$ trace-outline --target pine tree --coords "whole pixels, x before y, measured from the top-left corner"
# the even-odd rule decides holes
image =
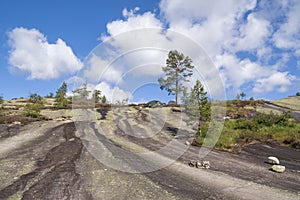
[[[200,131],[202,122],[208,122],[210,119],[210,114],[211,110],[210,103],[208,100],[207,93],[204,88],[204,87],[198,79],[196,83],[189,94],[186,93],[188,92],[185,92],[183,100],[184,101],[185,109],[186,112],[192,120],[198,120],[199,123],[197,132],[199,133]]]
[[[93,97],[95,101],[95,103],[99,103],[101,99],[101,95],[100,97],[101,93],[101,91],[99,90],[94,90],[93,93]]]
[[[167,90],[169,95],[171,94],[176,96],[175,101],[177,106],[178,102],[178,97],[179,95],[184,89],[183,83],[190,81],[186,78],[192,76],[194,66],[192,65],[192,61],[189,57],[184,55],[184,54],[177,51],[178,50],[173,50],[168,53],[168,57],[166,61],[166,66],[162,68],[163,72],[166,74],[166,78],[159,78],[158,81],[160,85],[160,89],[163,90],[163,89]]]
[[[80,88],[76,89],[73,91],[74,95],[75,98],[80,101],[85,101],[89,99],[89,95],[91,91],[87,90],[87,83],[84,83]]]
[[[57,108],[62,109],[67,108],[68,106],[68,99],[66,97],[67,90],[67,86],[66,82],[63,82],[61,86],[58,89],[56,93],[55,99],[56,105]]]
[[[243,100],[246,96],[246,95],[243,91],[241,94],[240,92],[240,96]]]
[[[106,104],[107,100],[105,95],[103,95],[102,99],[101,97],[101,102],[102,104]]]

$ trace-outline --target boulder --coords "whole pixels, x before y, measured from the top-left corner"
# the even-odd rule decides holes
[[[269,156],[268,159],[268,163],[278,165],[280,164],[279,159],[273,156]]]
[[[285,170],[285,166],[281,165],[274,165],[273,164],[272,169],[274,172],[283,173]]]

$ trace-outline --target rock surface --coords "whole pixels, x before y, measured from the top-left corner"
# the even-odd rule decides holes
[[[193,166],[210,166],[210,170],[203,170],[187,166],[186,161],[199,158],[199,147],[183,145],[186,139],[177,140],[183,147],[187,147],[186,152],[170,166],[152,172],[132,174],[112,169],[94,158],[83,144],[84,138],[78,137],[74,124],[67,121],[52,121],[36,122],[21,126],[11,125],[0,125],[0,199],[90,199],[161,199],[165,200],[174,199],[293,199],[299,198],[300,178],[299,152],[286,147],[273,146],[269,147],[259,144],[246,146],[239,155],[213,150],[203,158],[211,163],[195,161]],[[147,138],[140,138],[126,134],[126,130],[131,131],[130,127],[136,128],[136,130],[147,133],[147,123],[138,123],[131,118],[138,110],[132,108],[126,113],[121,110],[113,115],[111,111],[107,112],[104,119],[97,121],[103,130],[98,137],[103,139],[107,148],[113,146],[133,152],[152,152],[157,153],[174,139],[170,134],[168,127],[186,129],[185,125],[178,127],[177,120],[182,113],[173,112],[168,108],[161,108],[168,112],[172,112],[163,129],[154,136]],[[270,155],[277,155],[287,168],[285,173],[279,174],[268,171],[270,165],[261,161],[266,159]],[[158,123],[163,120],[159,114],[159,108],[150,110],[155,114],[154,123]],[[110,156],[116,158],[121,156],[112,150],[106,153]],[[115,125],[114,119],[124,125],[124,132],[119,126]],[[62,116],[49,110],[51,118]],[[128,159],[132,163],[137,161]],[[99,112],[98,119],[102,118]]]

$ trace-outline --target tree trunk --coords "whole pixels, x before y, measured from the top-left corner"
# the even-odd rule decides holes
[[[178,86],[179,88],[178,81],[178,67],[176,70],[176,87],[175,91],[176,99],[176,105],[178,105],[178,94],[179,90]]]

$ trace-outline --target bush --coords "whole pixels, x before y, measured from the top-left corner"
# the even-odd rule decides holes
[[[272,112],[269,114],[261,113],[255,114],[253,118],[254,122],[262,126],[271,126],[277,124],[275,125],[287,126],[290,118],[293,118],[293,116],[292,114],[288,112],[284,112],[283,114],[279,115],[277,115]]]
[[[255,131],[259,129],[259,125],[254,121],[249,119],[242,118],[237,120],[236,119],[236,123],[234,127],[236,129],[243,129],[248,130]]]
[[[41,96],[35,93],[34,94],[30,94],[29,99],[29,103],[26,104],[24,110],[23,115],[27,117],[35,118],[39,118],[40,117],[40,113],[41,109],[44,105],[44,101]]]
[[[68,100],[69,99],[65,98],[65,94],[62,92],[58,92],[55,98],[56,106],[57,108],[62,109],[67,108],[68,106]]]
[[[32,93],[34,94],[30,94],[29,98],[29,102],[33,103],[37,103],[41,101],[42,101],[42,97],[36,93]]]
[[[24,111],[23,115],[27,117],[37,118],[40,117],[40,113],[42,106],[42,104],[40,103],[35,103],[33,104],[27,103],[24,109]]]

